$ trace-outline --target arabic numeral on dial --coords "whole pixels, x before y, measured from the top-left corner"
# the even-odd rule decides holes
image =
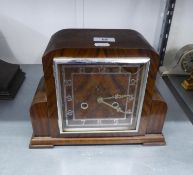
[[[73,111],[72,110],[68,110],[67,112],[67,116],[72,116],[73,115]]]
[[[131,84],[132,85],[136,85],[137,84],[137,80],[135,79],[131,79],[130,85]]]
[[[80,73],[84,73],[85,72],[85,68],[80,68]]]
[[[71,86],[72,85],[72,81],[70,80],[65,80],[64,82],[65,86]]]
[[[104,68],[106,67],[99,67],[99,72],[104,73],[106,69]]]
[[[66,97],[67,101],[72,101],[72,97],[73,96],[69,95]]]
[[[130,101],[134,100],[134,95],[129,95],[129,99]]]

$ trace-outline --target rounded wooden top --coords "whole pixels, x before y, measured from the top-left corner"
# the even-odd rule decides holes
[[[155,51],[152,47],[141,34],[136,31],[128,29],[64,29],[55,33],[51,38],[46,50],[44,54],[44,57],[51,52],[58,50],[67,49],[110,49],[117,50],[121,49],[126,50],[147,50],[155,52]],[[99,40],[102,38],[107,38],[107,41],[94,41],[95,36],[96,37],[100,39]],[[99,43],[99,46],[95,46],[95,43]],[[110,40],[114,39],[114,41],[108,41],[108,37]],[[106,44],[108,45],[110,46],[106,46]]]

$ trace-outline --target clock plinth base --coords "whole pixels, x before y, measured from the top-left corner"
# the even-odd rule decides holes
[[[148,134],[144,136],[124,137],[114,137],[94,138],[62,138],[42,137],[32,137],[30,145],[30,148],[53,148],[54,146],[67,145],[107,145],[112,144],[110,145],[116,144],[114,145],[129,144],[142,144],[148,146],[152,146],[156,145],[160,146],[165,145],[165,140],[163,135],[161,134]]]
[[[121,137],[94,137],[90,138],[86,137],[82,138],[78,137],[74,138],[65,138],[59,135],[56,137],[52,137],[50,133],[49,123],[51,119],[48,116],[47,99],[44,86],[44,78],[41,79],[33,100],[30,111],[32,124],[33,129],[34,133],[31,139],[30,148],[52,148],[56,145],[96,145],[119,144],[132,144],[155,145],[165,145],[165,140],[162,131],[163,126],[167,109],[167,106],[165,102],[162,97],[156,89],[154,92],[151,110],[149,118],[147,130],[145,135]]]

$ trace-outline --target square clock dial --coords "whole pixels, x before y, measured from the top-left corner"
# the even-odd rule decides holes
[[[70,58],[63,58],[54,58],[54,62],[55,82],[57,98],[58,118],[59,129],[61,133],[72,132],[105,132],[116,132],[121,131],[134,132],[138,131],[146,86],[148,72],[150,60],[149,58],[137,58],[131,59],[125,58],[115,59],[111,58],[105,59],[95,59],[91,58],[81,59],[81,58],[74,60]]]

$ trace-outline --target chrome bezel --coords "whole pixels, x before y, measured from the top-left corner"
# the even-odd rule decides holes
[[[150,58],[146,57],[134,57],[108,58],[79,58],[61,57],[57,57],[53,59],[53,65],[55,81],[57,103],[58,117],[58,123],[60,134],[77,134],[83,133],[81,134],[88,133],[137,133],[139,130],[141,116],[146,87],[149,69],[150,63]],[[94,64],[92,65],[99,64],[145,64],[144,76],[142,82],[142,84],[140,88],[140,93],[139,95],[140,101],[138,109],[137,123],[136,128],[135,130],[102,130],[102,128],[101,128],[94,130],[88,130],[88,128],[84,129],[84,128],[73,129],[72,131],[64,131],[63,128],[63,112],[62,108],[61,89],[61,84],[58,77],[59,76],[58,71],[58,65],[61,65],[59,64],[72,65],[79,65]]]

